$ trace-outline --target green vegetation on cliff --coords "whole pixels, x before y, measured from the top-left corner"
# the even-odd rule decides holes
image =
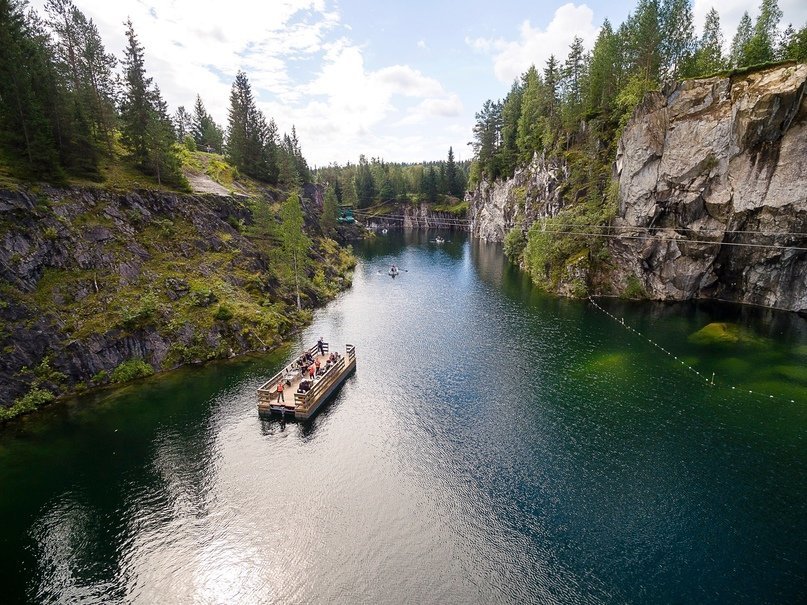
[[[307,188],[309,198],[263,191],[251,197],[192,196],[145,190],[121,193],[100,189],[41,189],[0,192],[0,264],[0,286],[3,304],[0,308],[0,347],[5,351],[0,364],[0,405],[3,417],[23,413],[59,395],[109,383],[123,382],[186,363],[194,363],[277,346],[293,331],[310,320],[312,308],[328,300],[350,284],[355,261],[350,251],[318,231],[317,189]],[[282,243],[289,226],[280,219],[283,201],[299,209],[308,233],[304,252],[297,251],[297,273]],[[261,186],[258,182],[237,180],[232,186],[245,191]]]
[[[601,252],[603,242],[594,226],[608,224],[616,210],[617,189],[610,179],[621,132],[646,93],[676,80],[702,77],[720,72],[731,75],[778,61],[804,61],[807,57],[807,29],[779,31],[780,11],[775,0],[762,0],[755,24],[746,13],[733,40],[730,57],[724,57],[719,15],[714,8],[708,13],[700,39],[694,35],[692,2],[688,0],[638,0],[633,12],[616,28],[606,19],[591,51],[587,53],[580,38],[575,39],[565,60],[551,56],[542,68],[533,66],[518,78],[502,101],[487,100],[476,115],[473,144],[475,156],[470,172],[470,186],[513,176],[516,170],[539,158],[546,165],[560,167],[568,173],[562,176],[557,216],[534,224],[527,232],[519,226],[506,238],[507,255],[526,267],[538,283],[552,289],[569,277],[569,268],[585,253],[590,263],[608,262]]]

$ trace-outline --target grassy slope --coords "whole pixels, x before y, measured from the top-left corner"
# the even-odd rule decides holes
[[[355,261],[351,253],[327,238],[314,237],[311,267],[302,278],[304,311],[298,311],[294,303],[294,277],[278,253],[279,228],[277,217],[283,192],[239,175],[220,155],[200,152],[182,152],[185,171],[203,173],[238,196],[225,202],[235,205],[245,219],[222,221],[216,233],[201,233],[189,218],[174,216],[143,221],[131,216],[136,232],[132,239],[148,253],[135,280],[123,280],[118,271],[100,271],[48,269],[32,293],[23,293],[4,286],[4,293],[30,308],[46,311],[68,338],[83,341],[94,336],[156,330],[160,336],[173,343],[160,369],[276,345],[291,331],[310,320],[310,308],[325,301],[349,285]],[[135,189],[162,189],[150,178],[139,173],[118,157],[103,166],[104,184],[73,180],[70,185],[124,191]],[[115,228],[101,206],[67,220],[60,218],[62,228],[76,235],[95,227]],[[106,373],[71,384],[64,380],[47,382],[44,390],[59,395],[109,382],[116,376],[113,367]],[[23,368],[18,375],[21,380],[28,378],[32,388],[16,401],[17,412],[31,411],[30,399],[42,404],[51,398],[38,396],[43,389],[42,381],[30,380],[31,370]],[[119,236],[103,244],[104,251],[123,263],[132,257],[125,238]],[[181,280],[191,291],[175,300],[166,284],[169,280]],[[66,201],[45,204],[46,221],[60,216],[59,204],[70,204],[69,195]],[[23,187],[4,172],[0,163],[0,186]],[[187,243],[201,240],[216,242],[212,249],[200,249]],[[0,405],[0,420],[9,415]],[[25,185],[26,189],[37,192],[37,186]],[[4,333],[0,324],[0,342]]]

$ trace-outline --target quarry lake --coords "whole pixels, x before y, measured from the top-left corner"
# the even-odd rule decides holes
[[[665,304],[598,299],[596,304],[544,296],[492,246],[449,233],[445,245],[433,244],[434,233],[397,233],[360,244],[353,287],[319,312],[298,343],[270,354],[182,370],[51,407],[0,430],[0,602],[9,603],[791,603],[803,600],[807,577],[807,322],[796,315],[720,304]],[[316,418],[300,423],[260,419],[256,411],[256,387],[321,335],[340,351],[346,342],[356,345],[357,371]],[[392,262],[402,269],[397,279],[386,275]]]

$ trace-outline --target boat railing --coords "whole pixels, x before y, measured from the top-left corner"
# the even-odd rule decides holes
[[[295,401],[299,407],[299,411],[305,413],[309,411],[311,405],[318,400],[337,379],[345,368],[346,360],[345,356],[341,358],[329,368],[314,384],[306,393],[295,393]],[[299,400],[297,396],[301,396]]]
[[[316,381],[310,390],[305,393],[295,393],[295,400],[299,411],[303,413],[308,413],[312,405],[320,400],[335,382],[339,380],[341,375],[347,367],[355,363],[355,347],[352,345],[346,345],[346,356],[340,356],[338,360]]]
[[[264,383],[258,390],[259,403],[269,403],[277,399],[277,384],[289,374],[295,372],[298,368],[296,359],[294,362],[288,365],[271,378]],[[319,344],[315,344],[306,351],[313,356],[319,353]],[[329,352],[329,344],[323,341],[323,353]]]

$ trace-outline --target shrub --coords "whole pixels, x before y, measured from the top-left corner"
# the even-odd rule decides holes
[[[138,358],[134,358],[123,362],[116,367],[110,374],[110,381],[113,383],[124,383],[135,379],[149,376],[153,374],[154,370],[152,366],[143,360]]]
[[[227,321],[233,317],[233,312],[225,305],[220,305],[214,315],[215,319],[223,321]]]
[[[195,290],[191,292],[190,297],[193,304],[199,307],[207,307],[214,303],[218,300],[217,296],[211,291],[207,289]]]
[[[97,385],[104,384],[109,381],[109,372],[105,370],[101,370],[91,378],[92,385]]]
[[[512,261],[517,262],[521,256],[527,243],[527,240],[520,225],[516,225],[504,238],[503,249],[506,256]]]
[[[122,316],[121,325],[127,329],[132,329],[140,327],[153,317],[157,309],[157,301],[156,296],[152,293],[148,293],[142,297],[140,305],[135,309],[125,306],[121,309]]]
[[[622,298],[629,299],[642,299],[647,298],[647,294],[643,285],[637,277],[630,275],[627,279],[626,287],[622,294]]]
[[[17,399],[11,407],[7,408],[0,406],[0,421],[8,420],[14,417],[34,410],[41,406],[54,400],[56,395],[45,389],[34,387],[23,396]]]

